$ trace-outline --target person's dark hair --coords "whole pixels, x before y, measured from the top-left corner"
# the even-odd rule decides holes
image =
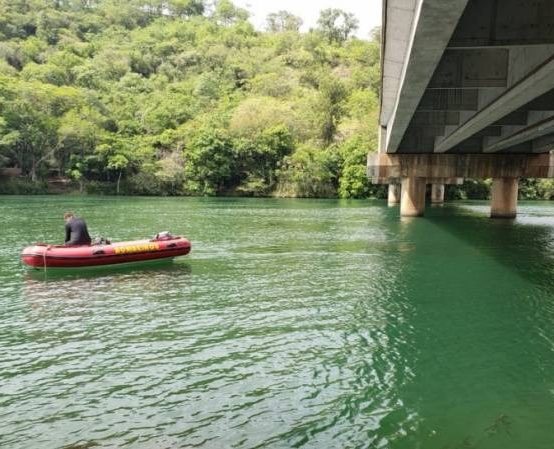
[[[65,212],[64,215],[64,220],[66,220],[70,218],[73,218],[75,216],[73,212]]]

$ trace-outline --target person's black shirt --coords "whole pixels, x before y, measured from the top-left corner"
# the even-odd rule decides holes
[[[91,243],[91,239],[85,221],[77,217],[73,217],[70,221],[66,223],[65,228],[66,233],[65,242],[66,245],[88,245]]]

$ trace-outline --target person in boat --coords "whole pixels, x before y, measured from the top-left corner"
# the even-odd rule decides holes
[[[76,216],[71,212],[67,212],[64,214],[65,226],[65,246],[86,245],[91,245],[91,239],[87,227],[86,222],[82,219]]]

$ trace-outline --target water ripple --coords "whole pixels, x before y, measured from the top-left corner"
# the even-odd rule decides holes
[[[532,206],[514,226],[494,224],[481,217],[482,204],[432,210],[426,220],[398,221],[395,210],[367,202],[191,199],[29,198],[2,197],[4,235],[0,236],[0,443],[2,449],[158,448],[413,448],[474,447],[503,448],[538,447],[554,446],[547,424],[554,418],[554,286],[549,277],[554,271],[554,222],[548,216],[554,209]],[[155,233],[163,216],[163,228],[188,235],[193,241],[193,254],[175,264],[151,269],[56,276],[26,273],[18,264],[18,251],[32,239],[54,241],[61,237],[62,223],[57,217],[66,209],[83,211],[93,232],[123,240]]]

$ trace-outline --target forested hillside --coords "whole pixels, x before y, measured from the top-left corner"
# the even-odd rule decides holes
[[[376,146],[376,116],[378,107],[379,45],[376,39],[366,41],[352,37],[358,23],[354,17],[339,10],[323,10],[317,28],[305,34],[298,31],[301,19],[281,10],[269,16],[267,32],[256,31],[248,21],[248,12],[224,0],[210,4],[197,0],[0,0],[0,167],[19,167],[26,179],[39,183],[52,176],[72,178],[75,187],[85,191],[141,194],[260,195],[366,197],[372,188],[365,176],[365,154]]]

